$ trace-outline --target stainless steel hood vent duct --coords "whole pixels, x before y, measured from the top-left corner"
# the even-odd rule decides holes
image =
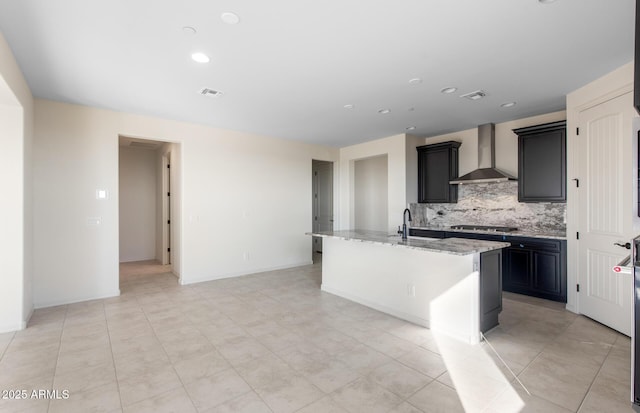
[[[480,125],[478,128],[478,169],[449,182],[451,184],[471,184],[480,183],[503,182],[511,180],[514,181],[518,179],[495,168],[495,125],[492,123]]]

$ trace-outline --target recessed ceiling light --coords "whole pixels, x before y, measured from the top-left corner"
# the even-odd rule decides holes
[[[195,28],[190,26],[186,26],[182,28],[183,32],[186,36],[192,36],[196,34],[197,32]]]
[[[458,89],[455,87],[448,87],[441,89],[440,93],[449,94],[454,93]]]
[[[412,84],[417,84],[422,83],[422,79],[420,78],[413,78],[409,80],[409,83]]]
[[[500,106],[504,108],[508,108],[512,107],[516,105],[516,102],[505,102],[507,103],[502,103]]]
[[[206,63],[210,62],[210,58],[205,54],[200,52],[196,52],[191,55],[191,57],[195,62],[202,63]]]
[[[547,4],[555,2],[557,0],[538,0],[539,2],[543,4]]]
[[[238,24],[240,20],[239,16],[234,13],[230,12],[223,12],[220,17],[223,22],[227,24],[233,25]]]
[[[416,129],[416,127],[414,126],[410,126],[405,129],[408,131],[412,131]]]
[[[378,113],[381,114],[387,114],[391,112],[391,110],[389,109],[382,109],[378,110]]]
[[[347,104],[343,106],[345,107],[343,108],[348,109],[354,109],[355,106],[352,104]]]

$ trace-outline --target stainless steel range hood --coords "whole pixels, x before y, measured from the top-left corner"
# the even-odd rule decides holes
[[[449,182],[451,184],[472,184],[479,183],[502,182],[518,179],[495,168],[495,126],[493,123],[478,125],[478,169]]]

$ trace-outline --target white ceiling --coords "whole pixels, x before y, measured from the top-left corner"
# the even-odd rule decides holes
[[[243,0],[239,1],[221,0],[0,0],[0,30],[9,42],[35,97],[206,124],[230,129],[323,144],[341,146],[406,132],[406,127],[415,126],[414,135],[429,136],[466,129],[488,122],[500,122],[564,109],[566,94],[633,59],[634,0],[560,0],[544,5],[535,0]],[[488,97],[474,102],[457,96],[480,89],[487,91]],[[230,10],[241,18],[238,25],[223,24],[219,15]],[[199,50],[212,57],[209,64],[194,63],[189,56]],[[206,97],[197,93],[203,86],[224,92],[222,97]],[[448,96],[439,92],[442,88],[455,85],[459,91]],[[183,26],[195,27],[197,35],[184,35]],[[500,103],[517,101],[514,108],[501,108]],[[422,83],[409,84],[411,78],[422,78]],[[378,114],[380,109],[391,109],[391,114]]]

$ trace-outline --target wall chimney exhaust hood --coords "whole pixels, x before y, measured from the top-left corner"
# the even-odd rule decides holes
[[[495,168],[495,126],[492,122],[478,126],[478,169],[449,182],[451,184],[466,184],[487,183],[511,181],[518,179]]]

